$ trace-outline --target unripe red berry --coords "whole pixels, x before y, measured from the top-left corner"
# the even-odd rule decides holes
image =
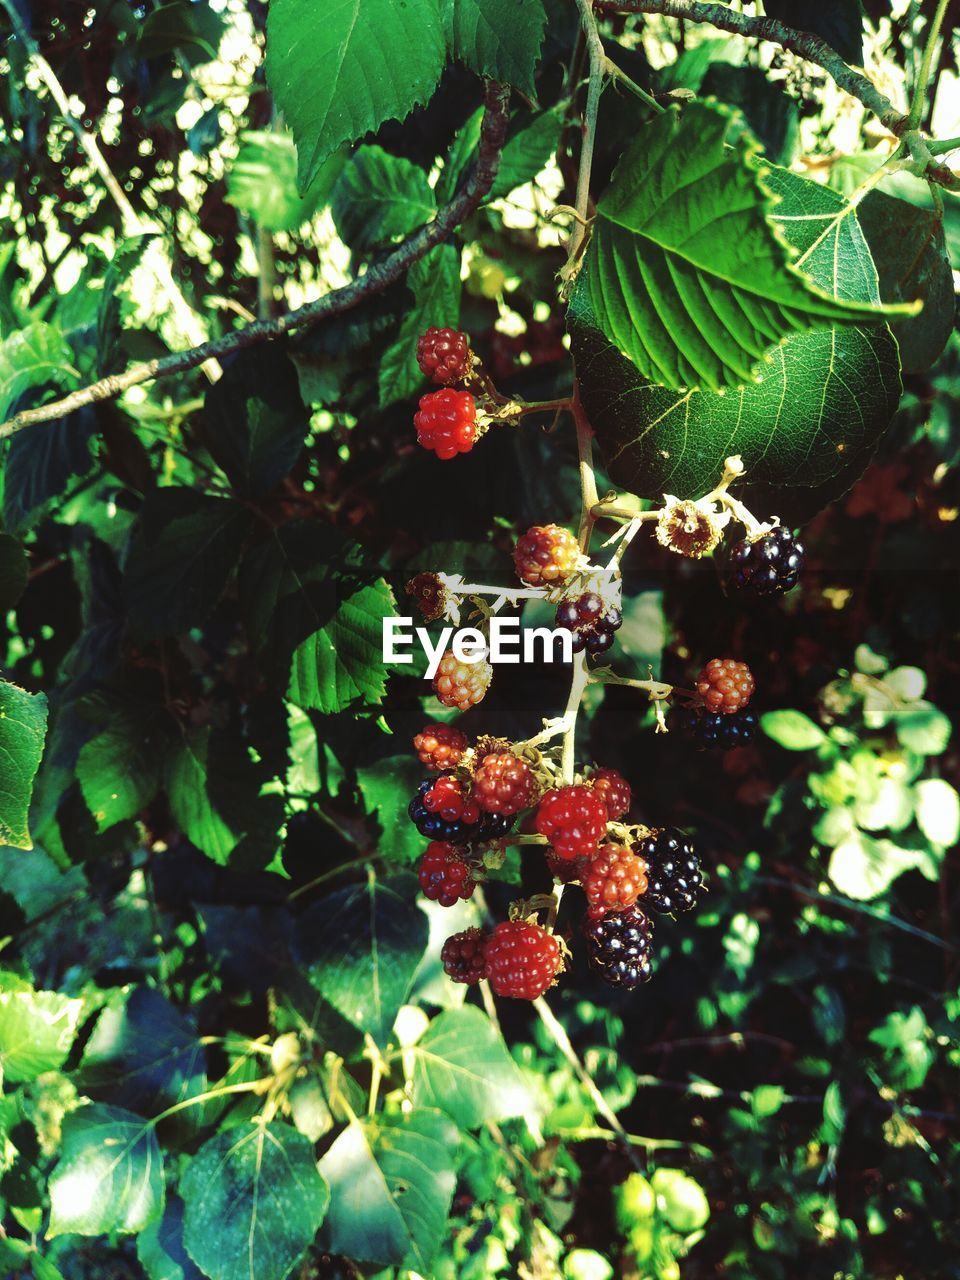
[[[448,460],[460,453],[469,452],[476,440],[476,404],[469,392],[446,389],[427,394],[420,399],[418,411],[414,417],[418,443],[425,448],[434,451],[441,460]]]
[[[579,557],[579,544],[574,535],[567,530],[554,524],[543,526],[533,526],[517,540],[513,555],[516,571],[521,580],[533,586],[548,586],[563,583],[574,573]]]
[[[454,845],[446,842],[434,841],[429,844],[419,866],[418,875],[420,886],[424,896],[446,907],[452,906],[460,899],[468,899],[474,891],[475,883],[470,868]]]
[[[610,768],[597,768],[586,781],[604,800],[610,820],[616,820],[623,817],[629,812],[632,801],[632,792],[629,784],[618,771]]]
[[[413,744],[422,763],[430,769],[440,771],[454,768],[459,762],[469,745],[467,737],[459,730],[453,726],[445,724],[431,724],[426,726],[413,738]]]
[[[571,859],[592,854],[606,830],[608,819],[606,806],[601,796],[589,786],[569,786],[549,790],[540,801],[536,817],[536,831],[547,837],[555,853],[562,858]]]
[[[474,795],[481,808],[491,813],[514,814],[532,804],[536,791],[536,780],[528,764],[509,752],[486,754],[474,776]]]
[[[445,385],[464,380],[468,375],[472,361],[467,334],[448,328],[429,327],[419,338],[417,344],[417,362],[424,375],[436,384]]]
[[[588,916],[598,917],[612,911],[622,911],[631,906],[647,890],[648,884],[645,863],[625,846],[612,844],[602,846],[584,874],[581,881],[588,903]]]
[[[445,972],[452,981],[467,984],[477,983],[485,976],[486,968],[485,952],[488,934],[476,927],[449,936],[443,944],[441,951],[441,962]]]
[[[533,1000],[542,995],[553,983],[562,965],[559,943],[554,936],[537,924],[520,921],[506,921],[497,925],[487,943],[486,950],[487,977],[495,994],[504,997]]]
[[[436,696],[443,705],[465,711],[482,700],[490,685],[493,673],[492,666],[484,659],[472,663],[460,662],[452,652],[446,652],[442,658],[432,683]]]
[[[696,689],[708,711],[715,714],[733,715],[746,707],[755,691],[755,679],[746,664],[732,659],[715,658],[706,664],[696,681]]]

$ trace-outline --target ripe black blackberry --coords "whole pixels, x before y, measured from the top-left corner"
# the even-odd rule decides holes
[[[439,813],[431,812],[424,803],[424,797],[436,784],[436,778],[427,778],[419,786],[417,792],[408,805],[408,814],[419,832],[429,840],[446,842],[454,844],[481,843],[498,839],[508,834],[514,825],[515,815],[503,815],[481,812],[477,821],[467,821],[462,818],[450,821],[444,819]]]
[[[704,711],[684,710],[676,715],[675,722],[678,729],[691,734],[696,746],[701,749],[729,750],[746,745],[753,739],[758,725],[757,715],[750,708],[731,715]]]
[[[631,990],[652,977],[652,923],[638,905],[634,905],[622,911],[610,913],[596,919],[586,918],[583,929],[586,942],[589,967],[610,985]]]
[[[637,842],[634,852],[647,863],[648,886],[640,901],[659,913],[674,915],[691,910],[696,904],[703,887],[703,880],[699,859],[686,833],[674,828],[664,828]]]
[[[724,570],[724,584],[728,592],[764,598],[787,592],[797,584],[805,559],[806,551],[803,543],[787,528],[778,527],[754,540],[744,539],[734,545],[728,553]]]
[[[615,631],[622,625],[622,613],[617,607],[606,605],[601,596],[595,592],[588,592],[578,597],[562,601],[556,612],[556,625],[572,632],[573,637],[572,648],[575,653],[586,649],[587,653],[596,654],[606,651],[613,643]]]

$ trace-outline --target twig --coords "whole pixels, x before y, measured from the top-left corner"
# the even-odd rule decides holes
[[[181,352],[140,364],[73,392],[59,400],[15,415],[0,426],[0,439],[7,438],[34,424],[58,420],[82,406],[116,397],[133,386],[197,367],[207,359],[218,358],[349,310],[370,296],[383,291],[443,240],[478,207],[496,179],[507,128],[509,88],[491,80],[486,88],[484,117],[477,162],[464,186],[430,223],[401,243],[391,254],[348,285],[282,316],[261,320],[226,335]]]
[[[576,261],[586,233],[585,229],[589,205],[589,190],[600,97],[603,84],[606,59],[593,10],[593,0],[577,0],[588,54],[590,71],[586,106],[583,123],[575,208],[577,215],[568,246],[567,272]]]
[[[824,41],[811,33],[792,29],[775,19],[745,15],[725,5],[694,0],[608,0],[603,0],[602,7],[610,12],[654,14],[713,26],[731,33],[776,44],[824,70],[840,88],[861,102],[895,137],[903,139],[928,180],[952,189],[960,187],[960,178],[947,167],[933,162],[932,154],[909,113],[902,112],[861,72],[851,67]]]
[[[926,42],[911,104],[909,116],[911,126],[916,129],[922,124],[929,80],[936,46],[948,5],[949,0],[940,0],[926,35]]]

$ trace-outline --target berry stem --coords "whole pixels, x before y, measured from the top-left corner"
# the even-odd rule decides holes
[[[593,509],[599,501],[594,470],[592,443],[594,433],[583,407],[579,391],[579,382],[575,378],[573,399],[571,406],[576,429],[576,433],[582,501],[580,523],[578,537],[582,554],[587,553],[595,519]]]
[[[586,654],[582,652],[575,656],[570,690],[563,718],[566,724],[563,740],[561,760],[561,776],[564,785],[572,784],[574,775],[576,726],[580,706],[584,690],[591,676],[586,666]]]
[[[530,402],[520,401],[516,402],[518,416],[534,413],[542,413],[556,411],[572,410],[573,401],[569,396],[555,399]]]

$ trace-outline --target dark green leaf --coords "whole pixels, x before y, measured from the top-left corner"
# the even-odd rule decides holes
[[[240,503],[179,487],[157,490],[145,503],[132,541],[125,568],[124,585],[131,624],[139,635],[147,638],[178,633],[202,624],[215,607],[240,556],[243,541],[250,522],[249,512]]]
[[[289,1125],[256,1122],[216,1134],[191,1159],[180,1184],[185,1207],[183,1238],[190,1255],[210,1280],[284,1280],[315,1237],[329,1204],[328,1186],[318,1172],[311,1143]]]
[[[89,443],[96,429],[96,416],[88,406],[71,414],[60,421],[35,425],[18,433],[10,443],[4,470],[3,515],[6,526],[12,533],[28,530],[35,522],[37,512],[53,500],[62,496],[72,478],[86,475],[93,463]]]
[[[438,82],[445,60],[444,38],[438,0],[424,0],[417,4],[399,4],[392,0],[356,0],[355,4],[331,7],[322,0],[274,0],[269,9],[267,29],[267,78],[277,106],[292,130],[298,151],[300,190],[308,189],[324,159],[343,143],[353,141],[390,119],[404,119],[415,106],[427,102]]]
[[[541,0],[446,0],[441,6],[447,43],[450,54],[478,74],[514,85],[529,98],[535,98],[534,71],[539,58],[547,16]]]
[[[225,367],[222,378],[208,389],[205,397],[202,436],[204,444],[240,495],[258,497],[269,493],[297,462],[309,427],[309,412],[301,399],[296,369],[280,343],[269,343],[242,353]]]
[[[886,327],[861,328],[849,325],[797,333],[769,352],[773,364],[764,366],[763,382],[723,393],[689,391],[679,395],[649,381],[595,329],[586,292],[578,283],[571,305],[571,331],[583,398],[614,481],[646,497],[659,497],[665,492],[692,498],[709,490],[720,477],[726,455],[741,454],[751,481],[779,488],[795,486],[811,490],[832,484],[839,493],[862,471],[897,406],[901,389],[896,345]],[[782,170],[770,169],[763,180],[780,198],[771,220],[803,256],[803,266],[823,288],[847,297],[876,298],[876,273],[851,208],[834,192]]]
[[[461,286],[459,249],[450,243],[436,247],[410,270],[407,281],[414,297],[413,305],[403,319],[395,342],[384,352],[379,369],[379,392],[381,407],[410,396],[425,383],[416,359],[416,344],[418,336],[431,326],[457,328],[459,323]]]
[[[0,681],[0,842],[24,850],[32,850],[33,844],[28,828],[28,815],[35,779],[42,755],[47,725],[47,699],[42,693],[32,695],[12,684]]]
[[[413,1048],[413,1100],[415,1106],[433,1107],[446,1111],[461,1129],[477,1128],[487,1120],[497,1121],[530,1112],[532,1099],[498,1029],[482,1011],[470,1005],[443,1013],[435,1019]]]
[[[137,46],[142,57],[151,58],[170,52],[195,52],[196,61],[205,62],[215,59],[223,27],[223,18],[209,6],[192,3],[187,0],[169,0],[148,13],[140,32]]]
[[[551,109],[534,115],[508,139],[502,153],[499,169],[488,199],[496,199],[507,195],[516,188],[529,182],[541,172],[558,146],[563,125],[563,115],[558,109]]]
[[[93,737],[81,748],[77,761],[77,778],[85,801],[101,832],[123,820],[134,818],[153,800],[161,784],[163,755],[173,726],[166,714],[153,707],[142,708],[133,703],[116,704],[109,708],[105,719]]]
[[[423,169],[406,159],[391,155],[378,146],[367,145],[360,148],[344,169],[332,194],[332,213],[340,236],[355,252],[364,253],[415,230],[431,219],[436,211],[436,200]]]
[[[423,769],[416,760],[406,756],[388,756],[371,764],[358,766],[358,783],[367,813],[375,817],[381,833],[378,843],[379,852],[390,863],[412,863],[423,851],[423,839],[407,817],[407,808],[423,775]]]
[[[577,286],[603,334],[630,359],[642,377],[671,390],[741,388],[759,383],[758,361],[776,367],[770,348],[816,326],[876,322],[880,311],[874,267],[851,208],[839,199],[806,200],[801,242],[783,225],[784,209],[774,203],[781,184],[756,160],[745,136],[727,146],[731,116],[717,107],[695,102],[682,111],[673,107],[647,124],[621,159],[612,183],[598,203],[595,227]],[[769,383],[773,369],[762,368],[764,383]]]
[[[408,995],[414,975],[427,944],[428,932],[426,917],[415,907],[416,883],[412,876],[397,877],[389,881],[377,881],[371,870],[365,883],[342,889],[317,903],[299,919],[297,934],[299,947],[310,982],[345,1019],[386,1046],[397,1014]]]
[[[319,1165],[331,1188],[331,1205],[324,1233],[331,1252],[345,1254],[357,1260],[409,1267],[424,1275],[431,1275],[430,1264],[443,1233],[455,1185],[454,1159],[460,1137],[456,1128],[444,1113],[418,1109],[405,1114],[353,1122],[336,1140]]]
[[[139,1235],[137,1241],[137,1256],[149,1280],[203,1280],[203,1275],[188,1256],[183,1243],[183,1227],[184,1207],[181,1199],[169,1198],[162,1218],[146,1227]]]
[[[73,1112],[64,1120],[62,1154],[49,1179],[51,1211],[48,1238],[67,1233],[98,1235],[110,1232],[138,1232],[163,1213],[164,1185],[162,1157],[154,1129],[140,1117],[114,1106],[90,1104]]]

